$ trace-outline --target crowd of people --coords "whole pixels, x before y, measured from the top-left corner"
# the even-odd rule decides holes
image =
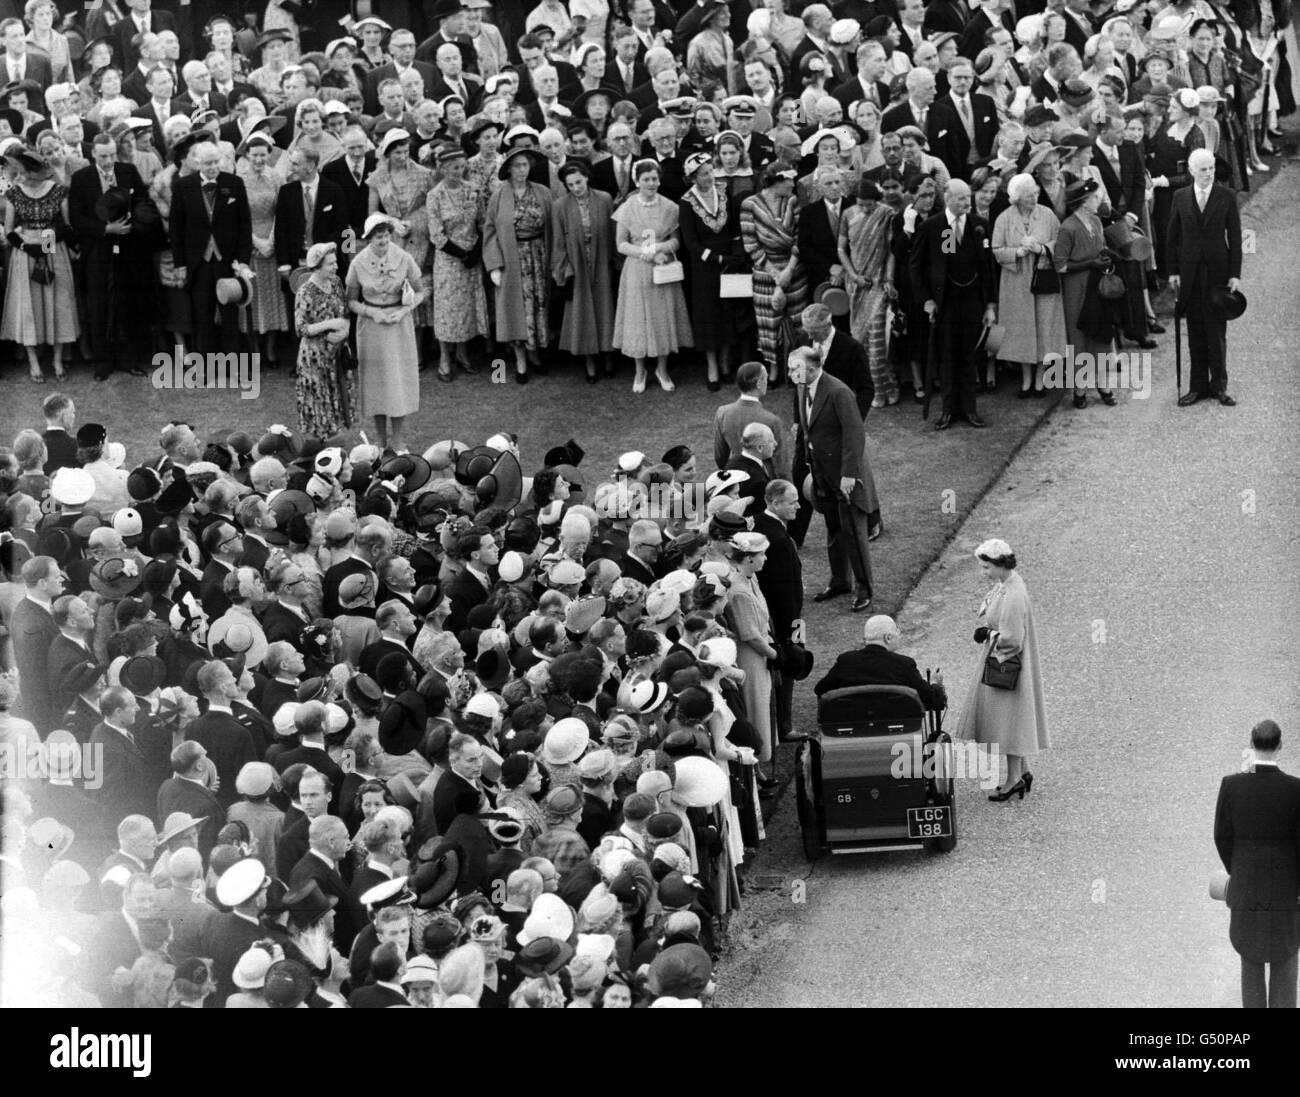
[[[95,3],[85,16],[31,0],[22,19],[5,20],[0,120],[7,261],[1,337],[22,347],[33,382],[61,376],[74,353],[102,379],[119,369],[141,374],[154,349],[259,350],[266,365],[294,357],[303,430],[325,434],[373,419],[378,442],[402,447],[402,422],[418,405],[422,363],[447,382],[503,351],[520,383],[560,362],[580,362],[593,384],[631,358],[634,392],[674,388],[669,366],[701,360],[714,391],[742,360],[760,359],[778,384],[805,305],[827,302],[839,328],[863,346],[877,407],[940,385],[943,427],[961,416],[980,427],[975,395],[995,385],[998,361],[1018,371],[1022,396],[1041,394],[1049,355],[1153,344],[1177,262],[1168,242],[1176,192],[1192,185],[1191,153],[1204,148],[1222,185],[1245,190],[1294,105],[1283,37],[1289,15],[1279,5],[1053,0],[1039,11],[1013,10],[1008,0],[811,4],[794,14],[784,3],[548,1],[525,13],[512,3],[385,0],[331,17],[275,2],[232,19],[195,4]],[[1227,395],[1213,347],[1192,354],[1211,363],[1201,394]],[[942,247],[957,241],[955,275]]]
[[[1227,226],[1277,113],[1271,69],[1252,69],[1278,42],[1269,13],[1244,30],[1226,9],[1140,4],[1094,22],[1079,0],[1015,21],[992,0],[968,15],[956,0],[837,17],[817,3],[792,16],[778,0],[735,20],[731,6],[546,1],[529,14],[447,0],[355,17],[348,36],[321,43],[278,4],[242,22],[155,10],[144,0],[81,50],[45,33],[54,4],[32,0],[30,36],[3,25],[9,78],[42,74],[40,49],[93,68],[82,88],[50,84],[51,122],[9,104],[5,335],[21,324],[33,379],[85,333],[97,375],[140,369],[152,342],[284,354],[293,328],[299,423],[215,434],[168,422],[149,451],[132,453],[58,391],[0,454],[0,758],[4,763],[5,1002],[209,1007],[615,1007],[701,1005],[777,787],[777,745],[791,737],[794,684],[809,675],[800,549],[814,513],[825,520],[831,580],[813,599],[873,608],[869,545],[884,529],[864,432],[870,409],[942,392],[941,428],[975,410],[996,359],[1018,365],[1030,396],[1050,351],[1149,342],[1164,276],[1187,309],[1240,279],[1240,250],[1209,273],[1182,248],[1197,219]],[[739,397],[717,410],[710,475],[687,441],[592,471],[577,440],[524,456],[514,435],[406,446],[403,422],[419,408],[422,360],[444,381],[479,370],[487,341],[510,346],[519,382],[571,356],[594,383],[630,356],[639,393],[684,350],[703,351],[711,390],[733,376]],[[1029,760],[1048,745],[1035,655],[1012,734],[993,701],[970,707],[964,733],[1012,755],[1000,801],[1030,791]],[[999,658],[1034,648],[1011,548],[989,541],[979,559],[999,582],[975,639]],[[1192,342],[1194,391],[1230,400],[1208,313]],[[793,439],[763,397],[784,380],[797,387]],[[85,168],[47,134],[97,126]],[[1192,118],[1188,74],[1222,94]],[[888,652],[894,623],[871,617],[863,639]]]

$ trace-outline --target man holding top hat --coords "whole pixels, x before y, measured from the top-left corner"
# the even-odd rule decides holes
[[[1188,166],[1194,185],[1179,190],[1174,196],[1167,233],[1170,285],[1177,295],[1175,320],[1187,319],[1190,362],[1189,391],[1178,398],[1179,406],[1189,406],[1211,395],[1226,407],[1237,403],[1227,392],[1226,343],[1226,322],[1243,314],[1246,302],[1241,292],[1242,234],[1236,196],[1228,187],[1215,183],[1215,156],[1206,149],[1195,149],[1189,157]]]

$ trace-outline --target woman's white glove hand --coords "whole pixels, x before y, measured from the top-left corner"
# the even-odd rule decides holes
[[[502,271],[500,269],[491,271],[489,276],[493,286],[498,288],[501,286],[503,279]]]

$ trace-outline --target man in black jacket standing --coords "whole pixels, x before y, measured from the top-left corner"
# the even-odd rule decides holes
[[[799,510],[799,492],[788,480],[774,479],[767,484],[764,495],[766,510],[753,516],[753,530],[766,536],[769,542],[765,565],[756,577],[768,606],[773,636],[779,649],[790,642],[802,642],[803,585],[802,564],[797,547],[787,531],[787,525],[794,520]],[[778,738],[783,740],[792,734],[792,699],[794,679],[783,672],[776,690],[777,728]]]
[[[171,241],[175,265],[184,271],[185,285],[192,303],[196,348],[201,352],[235,352],[239,345],[239,308],[236,303],[217,304],[217,280],[239,274],[251,279],[253,273],[248,266],[252,251],[251,213],[243,181],[234,174],[220,171],[220,151],[208,133],[207,139],[190,154],[198,171],[180,178],[175,185],[172,204]],[[220,324],[214,323],[214,312],[220,308]]]
[[[987,424],[977,415],[975,391],[976,373],[975,352],[982,328],[996,321],[995,288],[989,228],[984,220],[971,212],[971,191],[964,181],[953,179],[945,188],[945,209],[925,221],[918,232],[910,263],[914,292],[934,328],[930,334],[932,351],[938,359],[943,407],[934,429],[946,430],[955,415],[964,415],[971,427],[982,428]]]
[[[1225,288],[1231,293],[1237,292],[1241,283],[1242,252],[1240,216],[1234,191],[1214,182],[1215,160],[1209,150],[1197,149],[1189,155],[1188,166],[1194,185],[1179,190],[1174,196],[1167,233],[1170,285],[1177,295],[1176,311],[1187,321],[1190,362],[1189,391],[1178,400],[1180,406],[1190,406],[1202,398],[1213,396],[1224,406],[1234,406],[1236,401],[1227,393],[1226,345],[1226,321],[1213,302],[1212,291]]]
[[[277,194],[275,220],[275,247],[277,262],[282,273],[304,264],[307,250],[316,243],[339,244],[349,224],[348,209],[344,193],[336,183],[323,177],[319,169],[319,155],[313,148],[295,148],[288,157],[293,178],[282,186]]]
[[[1252,771],[1228,775],[1222,779],[1215,815],[1214,841],[1229,878],[1226,899],[1230,912],[1230,941],[1241,957],[1242,1005],[1247,1008],[1295,1008],[1297,1003],[1297,955],[1300,948],[1300,778],[1283,773],[1276,762],[1281,748],[1281,729],[1273,720],[1256,723],[1250,735],[1255,758]]]

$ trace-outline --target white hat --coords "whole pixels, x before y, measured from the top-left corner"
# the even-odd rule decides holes
[[[655,623],[667,620],[680,609],[680,596],[677,592],[661,588],[657,590],[652,590],[647,596],[645,608],[646,615]]]
[[[427,955],[422,954],[408,960],[404,971],[400,978],[400,982],[404,985],[420,982],[431,982],[436,983],[438,979],[438,968],[436,962]]]
[[[588,957],[604,963],[609,961],[616,945],[615,939],[607,934],[578,934],[575,949],[575,957]]]
[[[112,468],[119,469],[123,467],[126,459],[126,448],[121,442],[110,441],[105,444],[103,456],[106,463]]]
[[[63,506],[75,507],[83,505],[93,496],[95,489],[95,482],[90,473],[80,468],[63,467],[56,471],[51,483],[51,495],[55,502]]]
[[[501,711],[499,702],[489,693],[479,693],[469,698],[464,707],[463,713],[477,715],[490,719],[494,719],[500,715]]]
[[[245,990],[261,989],[264,985],[267,972],[273,961],[270,953],[260,947],[252,947],[239,958],[234,970],[232,980],[235,986]]]
[[[296,733],[295,715],[299,706],[298,702],[283,702],[276,711],[271,719],[277,736],[289,736]]]
[[[719,803],[725,796],[729,787],[728,777],[711,758],[689,756],[677,759],[674,763],[675,776],[672,797],[677,803],[687,807],[706,808]]]
[[[504,135],[503,140],[507,145],[518,136],[528,135],[538,140],[540,136],[539,132],[534,128],[524,123],[520,123],[508,130]]]
[[[858,21],[853,19],[839,19],[833,23],[830,32],[830,42],[837,45],[845,45],[851,42],[861,29]]]
[[[537,897],[525,922],[517,935],[518,944],[523,946],[541,938],[550,938],[565,943],[573,933],[574,917],[571,908],[555,894],[543,893]]]
[[[736,641],[728,637],[713,637],[700,646],[697,653],[700,661],[712,667],[723,668],[735,667],[737,659],[737,646]]]
[[[994,559],[1013,556],[1013,551],[1007,542],[994,538],[985,541],[979,545],[975,551],[976,557],[988,557]]]
[[[550,570],[548,574],[548,583],[552,588],[582,583],[586,577],[585,569],[575,561],[564,559],[557,562]]]
[[[231,866],[220,876],[216,888],[216,896],[219,903],[227,907],[235,907],[247,901],[257,894],[267,876],[266,869],[258,858],[245,858]]]
[[[656,585],[657,589],[667,590],[681,595],[693,591],[697,579],[693,572],[683,569],[677,569],[664,576]]]
[[[111,524],[113,530],[123,538],[139,536],[143,530],[142,518],[139,512],[133,508],[128,507],[117,510],[113,515]]]
[[[327,447],[319,452],[316,456],[313,463],[315,471],[322,474],[336,476],[342,471],[344,460],[343,450],[339,447]]]
[[[556,765],[571,764],[582,756],[590,742],[589,732],[583,721],[575,717],[568,717],[557,721],[546,733],[540,756],[544,763]]]
[[[627,473],[636,473],[644,464],[646,459],[644,453],[640,451],[629,451],[620,455],[618,459],[618,467],[620,471]]]
[[[750,473],[737,469],[717,470],[706,478],[705,487],[706,495],[710,497],[737,487],[750,479]]]
[[[275,782],[276,772],[268,762],[246,762],[238,773],[235,782],[236,792],[242,795],[254,796],[263,795],[270,791]]]
[[[522,578],[525,570],[525,561],[523,556],[517,552],[512,550],[503,554],[498,563],[498,575],[501,580],[508,583],[513,583]]]

